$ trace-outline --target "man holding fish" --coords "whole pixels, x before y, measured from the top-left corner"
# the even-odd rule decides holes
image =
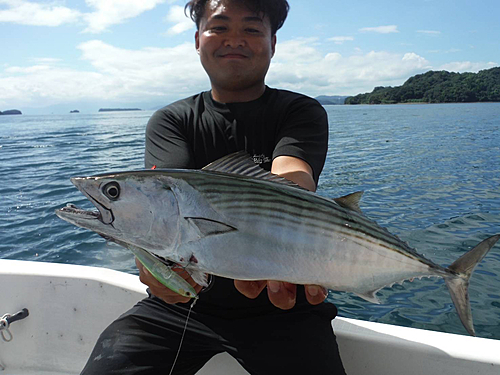
[[[197,26],[195,41],[200,60],[210,79],[211,90],[174,103],[156,112],[150,120],[147,127],[145,160],[146,168],[171,168],[198,169],[226,155],[244,150],[263,168],[283,177],[310,191],[315,191],[326,156],[328,135],[328,125],[325,111],[317,101],[299,94],[267,87],[265,79],[276,44],[276,31],[284,24],[288,11],[287,0],[191,0],[186,7]],[[182,267],[174,266],[174,270],[199,293],[199,299],[191,315],[180,353],[176,358],[191,303],[190,299],[171,290],[158,281],[140,262],[136,261],[142,282],[148,285],[150,296],[123,315],[103,332],[82,374],[167,374],[175,363],[173,374],[194,374],[215,354],[227,351],[251,374],[297,374],[302,373],[327,374],[345,374],[330,323],[337,311],[333,304],[323,303],[328,292],[322,287],[313,285],[302,286],[273,280],[245,281],[213,277],[208,288],[203,288]]]

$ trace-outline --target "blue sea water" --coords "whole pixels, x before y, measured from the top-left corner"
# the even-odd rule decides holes
[[[364,213],[437,263],[446,266],[487,237],[500,232],[500,103],[474,104],[397,105],[389,106],[326,106],[330,124],[329,152],[318,190],[321,195],[335,197],[359,190],[365,191],[361,205]],[[85,208],[93,207],[70,182],[70,177],[143,167],[144,136],[145,126],[152,111],[30,116],[0,116],[0,258],[89,265],[136,273],[132,255],[117,245],[107,243],[96,234],[73,226],[57,218],[53,211],[69,202]],[[455,333],[465,334],[443,281],[433,278],[412,281],[384,289],[379,293],[382,305],[371,304],[347,293],[330,292],[329,300],[338,306],[340,315],[360,319]],[[470,295],[477,336],[500,339],[500,247],[498,243],[478,267],[471,281]]]

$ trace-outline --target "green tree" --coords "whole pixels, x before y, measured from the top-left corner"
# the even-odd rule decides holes
[[[431,71],[411,77],[401,86],[395,87],[385,87],[381,86],[375,87],[371,93],[360,94],[350,97],[345,100],[345,104],[378,104],[418,102],[443,103],[456,102],[475,102],[500,101],[500,67],[497,67],[475,73],[456,73],[444,71]]]

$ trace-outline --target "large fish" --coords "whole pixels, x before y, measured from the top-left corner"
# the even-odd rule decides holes
[[[248,280],[277,280],[300,284],[316,284],[332,290],[352,292],[369,301],[377,303],[376,292],[382,288],[407,279],[436,276],[444,278],[462,323],[470,334],[474,336],[474,331],[468,293],[469,279],[475,267],[500,238],[498,234],[485,240],[457,260],[448,268],[441,267],[419,254],[404,242],[364,216],[357,205],[360,193],[332,200],[301,189],[288,181],[261,169],[246,154],[238,153],[223,158],[200,170],[145,170],[72,178],[73,184],[97,207],[98,211],[83,211],[71,204],[55,212],[59,217],[78,226],[92,230],[106,238],[127,247],[143,249],[184,266],[199,284],[206,284],[206,273],[233,279]]]

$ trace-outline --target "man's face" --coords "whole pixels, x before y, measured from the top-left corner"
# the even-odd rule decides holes
[[[195,32],[196,48],[200,56],[200,60],[210,79],[213,87],[221,90],[234,91],[243,90],[264,84],[264,79],[275,51],[276,36],[271,35],[271,26],[268,18],[254,13],[245,7],[225,0],[212,0],[207,2],[204,18],[200,20],[199,31]]]

